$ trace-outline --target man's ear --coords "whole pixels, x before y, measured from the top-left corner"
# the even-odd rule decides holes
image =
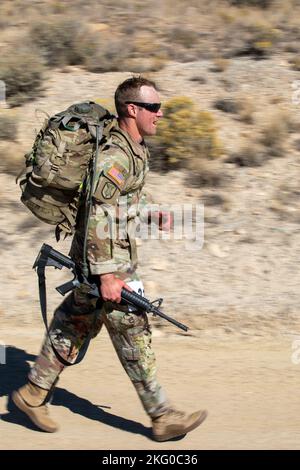
[[[127,109],[129,117],[136,117],[137,111],[136,106],[132,104],[128,104],[127,107]]]

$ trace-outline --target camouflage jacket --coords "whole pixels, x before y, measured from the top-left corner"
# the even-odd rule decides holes
[[[137,257],[135,235],[135,222],[142,209],[147,203],[147,196],[142,190],[148,168],[149,151],[144,143],[139,144],[131,139],[128,133],[116,126],[111,130],[109,140],[101,150],[98,157],[92,205],[88,228],[87,259],[89,264],[90,274],[95,275],[116,272],[128,272],[134,270],[137,264]],[[73,259],[81,266],[82,260],[84,235],[85,231],[85,206],[83,200],[78,212],[76,229],[70,253]]]

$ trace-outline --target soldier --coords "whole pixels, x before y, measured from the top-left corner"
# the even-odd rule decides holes
[[[133,222],[139,208],[146,204],[142,189],[148,168],[148,151],[143,137],[155,135],[158,121],[163,115],[156,86],[153,82],[141,77],[127,79],[119,85],[115,93],[115,104],[118,115],[118,121],[110,134],[110,140],[102,152],[97,164],[96,181],[88,227],[87,256],[90,274],[95,279],[100,280],[102,303],[100,309],[96,299],[88,296],[86,286],[76,288],[56,310],[50,328],[51,341],[47,334],[39,355],[29,374],[28,383],[12,394],[13,402],[41,429],[48,432],[54,432],[59,428],[49,415],[47,404],[60,374],[65,366],[54,352],[51,342],[61,357],[68,361],[74,361],[87,338],[96,337],[104,323],[121,362],[136,390],[145,410],[151,419],[154,440],[163,441],[183,435],[197,427],[206,418],[206,411],[201,410],[188,415],[171,407],[162,388],[156,378],[156,365],[155,356],[151,348],[151,329],[145,312],[137,315],[127,307],[120,304],[122,286],[130,289],[143,288],[136,271],[137,261],[135,240],[133,232]],[[78,211],[76,231],[71,248],[71,256],[77,263],[82,264],[83,243],[86,219],[85,214],[86,207],[83,202]],[[106,208],[121,206],[125,204],[127,208],[125,233],[116,237],[106,236],[111,233],[112,223]],[[168,229],[169,222],[163,224],[160,216],[160,229]]]

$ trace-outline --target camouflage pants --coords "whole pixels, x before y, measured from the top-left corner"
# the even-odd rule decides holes
[[[88,296],[85,287],[80,287],[70,294],[56,310],[50,328],[50,334],[52,342],[59,354],[67,361],[74,362],[87,337],[95,337],[100,331],[104,323],[107,329],[115,349],[122,364],[137,392],[145,410],[151,418],[159,416],[165,412],[168,407],[167,400],[163,391],[156,378],[156,362],[154,353],[151,348],[151,331],[146,313],[132,313],[114,309],[111,303],[106,302],[99,307],[96,299]],[[49,339],[46,335],[40,354],[37,359],[29,374],[29,380],[44,389],[50,390],[55,383],[65,366],[60,362],[54,353]]]

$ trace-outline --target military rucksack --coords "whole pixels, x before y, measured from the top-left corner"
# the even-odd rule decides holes
[[[84,102],[73,105],[45,121],[35,140],[31,151],[25,155],[26,165],[25,169],[17,179],[22,191],[21,200],[30,211],[41,220],[49,224],[56,225],[56,234],[58,239],[61,231],[70,234],[74,231],[78,201],[85,177],[91,170],[96,151],[104,137],[109,135],[109,131],[114,122],[114,117],[104,108],[93,102]]]

